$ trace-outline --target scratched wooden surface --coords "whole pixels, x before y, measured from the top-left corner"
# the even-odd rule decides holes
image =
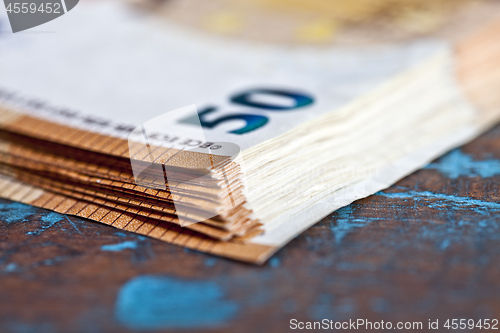
[[[85,220],[58,214],[8,201],[0,201],[0,332],[124,332],[149,329],[194,331],[204,329],[227,332],[287,332],[291,318],[301,321],[328,319],[335,320],[362,319],[392,321],[422,321],[458,318],[475,319],[500,318],[500,127],[496,127],[475,141],[446,155],[385,191],[355,203],[330,215],[291,242],[264,266],[258,267],[231,261],[191,251]]]

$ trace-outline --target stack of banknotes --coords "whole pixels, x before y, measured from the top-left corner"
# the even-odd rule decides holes
[[[140,0],[132,1],[83,1],[67,15],[44,25],[39,33],[0,34],[0,197],[67,214],[74,215],[185,247],[251,263],[261,263],[305,229],[337,209],[387,187],[451,149],[466,142],[493,126],[500,118],[500,3],[493,1],[346,1],[154,1]],[[0,27],[7,21],[0,15]]]

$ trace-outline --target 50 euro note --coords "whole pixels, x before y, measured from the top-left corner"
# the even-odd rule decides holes
[[[140,16],[120,1],[84,2],[65,19],[46,24],[56,34],[0,36],[0,154],[2,158],[0,196],[68,214],[72,214],[195,249],[253,263],[262,263],[291,239],[332,211],[387,187],[448,150],[475,137],[498,120],[500,112],[500,99],[495,92],[500,86],[500,45],[494,39],[500,31],[500,21],[484,6],[469,14],[474,24],[454,33],[373,44],[339,45],[317,48],[232,40],[195,32],[159,18]],[[236,146],[230,157],[217,155],[215,147]]]

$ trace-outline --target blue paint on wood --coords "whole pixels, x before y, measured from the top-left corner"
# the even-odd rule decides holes
[[[116,244],[110,244],[101,246],[101,250],[106,251],[118,252],[127,249],[136,249],[138,245],[136,241],[126,241]]]
[[[353,205],[350,205],[337,210],[335,214],[337,218],[334,223],[330,224],[330,229],[333,233],[337,244],[340,244],[345,236],[353,231],[358,228],[368,225],[371,221],[370,219],[356,218],[351,217]]]
[[[222,326],[235,317],[239,311],[239,305],[235,302],[225,298],[224,290],[218,283],[207,281],[196,281],[154,276],[139,276],[129,281],[121,288],[116,302],[115,313],[117,320],[122,324],[133,329],[204,328]]]
[[[39,262],[33,263],[30,268],[34,268],[42,266],[52,266],[60,263],[64,261],[72,258],[72,256],[70,255],[62,255],[51,258],[43,260]]]
[[[500,160],[494,159],[481,160],[479,161],[475,160],[469,155],[462,152],[462,151],[458,149],[451,152],[435,162],[428,165],[425,169],[434,169],[446,175],[450,178],[455,179],[461,176],[474,177],[479,176],[483,178],[494,177],[492,176],[500,175]]]
[[[31,216],[41,211],[44,212],[44,211],[31,206],[16,202],[8,202],[0,201],[0,221],[8,224],[15,223],[21,223],[29,221]],[[37,229],[38,230],[27,232],[27,234],[32,235],[38,235],[47,229],[51,228],[51,227],[65,218],[65,216],[61,214],[54,212],[48,212],[41,216],[38,225],[36,225]]]
[[[442,241],[439,247],[441,249],[439,250],[444,250],[448,248],[450,245],[451,241],[450,239],[446,239]]]
[[[52,225],[64,219],[64,215],[57,213],[53,212],[49,212],[41,217],[41,220],[49,225]]]
[[[208,258],[206,259],[205,259],[204,263],[205,265],[210,267],[214,266],[217,262],[217,259],[215,258]]]
[[[59,214],[54,212],[49,212],[41,217],[41,221],[40,222],[39,227],[37,230],[28,232],[27,234],[32,235],[38,235],[55,225],[58,221],[59,222],[64,219],[64,215]]]
[[[70,219],[66,216],[64,216],[66,219],[71,225],[75,230],[75,231],[81,235],[83,235],[81,231],[79,229],[74,221]]]
[[[3,270],[3,271],[8,273],[13,272],[18,268],[17,264],[15,263],[8,263],[10,264],[6,265],[4,269]]]
[[[35,208],[27,205],[15,202],[4,202],[0,201],[0,220],[7,223],[15,223],[26,222],[31,215],[35,214],[36,210]]]
[[[500,239],[498,232],[500,228],[500,221],[498,217],[500,210],[500,203],[463,196],[437,193],[426,191],[412,191],[401,192],[379,192],[375,195],[387,198],[387,203],[383,205],[390,208],[385,211],[388,216],[378,217],[357,217],[355,213],[356,203],[338,210],[333,216],[336,220],[330,223],[329,228],[333,233],[337,244],[341,243],[345,236],[372,223],[391,219],[401,221],[401,230],[410,227],[412,223],[424,222],[419,227],[419,231],[415,234],[413,241],[418,239],[433,242],[437,251],[446,251],[456,244],[462,244],[467,241],[473,244],[480,244],[485,238],[492,239]],[[341,262],[336,264],[339,270],[370,270],[369,265],[354,264],[346,262]],[[435,210],[432,220],[422,220],[418,210],[423,205]],[[396,248],[411,246],[411,242],[398,241],[389,243]],[[401,208],[408,207],[408,203],[413,203],[416,211]]]
[[[480,247],[486,239],[500,239],[500,235],[498,231],[500,228],[500,220],[497,218],[500,211],[500,203],[481,200],[463,196],[436,193],[428,191],[410,191],[393,193],[380,192],[376,194],[391,199],[396,199],[398,203],[405,202],[414,202],[416,208],[426,206],[436,210],[439,214],[433,213],[431,222],[431,225],[425,223],[420,226],[419,232],[414,235],[412,240],[416,242],[423,241],[429,241],[434,243],[434,247],[439,251],[448,251],[453,245],[469,243],[471,247]],[[418,214],[416,214],[414,220],[420,221]]]
[[[276,257],[272,257],[269,261],[269,265],[274,268],[277,267],[279,267],[281,263],[281,261],[279,257],[275,256]]]
[[[432,208],[449,210],[453,208],[462,209],[469,209],[479,213],[488,213],[493,210],[495,211],[500,210],[500,203],[490,202],[472,198],[453,195],[435,193],[428,191],[410,191],[406,192],[400,192],[394,193],[378,192],[376,195],[382,196],[387,198],[404,199],[411,199],[417,201],[427,200],[426,205]],[[438,199],[435,201],[429,201],[428,199]]]

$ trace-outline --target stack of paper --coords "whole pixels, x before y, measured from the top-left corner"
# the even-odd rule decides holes
[[[0,35],[0,197],[86,218],[201,251],[260,264],[296,235],[338,208],[387,187],[453,147],[466,142],[494,124],[500,116],[500,45],[496,37],[500,32],[499,3],[485,1],[451,10],[447,19],[434,31],[380,41],[359,40],[351,46],[339,36],[339,42],[322,46],[264,43],[250,39],[231,39],[174,23],[163,15],[146,15],[119,1],[84,2],[67,15],[43,26],[56,33]],[[368,18],[359,24],[372,24]]]

